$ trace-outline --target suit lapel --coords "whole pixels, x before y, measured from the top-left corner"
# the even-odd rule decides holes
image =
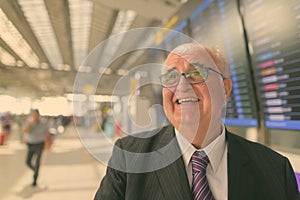
[[[192,199],[192,194],[188,181],[184,165],[182,159],[180,158],[169,166],[157,171],[156,170],[156,174],[160,184],[160,186],[164,194],[165,199],[188,199],[186,200]]]
[[[248,188],[249,185],[246,185],[246,184],[248,180],[246,180],[249,174],[247,172],[247,164],[249,160],[248,154],[244,150],[242,145],[241,145],[239,140],[236,140],[235,136],[226,130],[226,136],[228,144],[228,195],[228,199],[241,199],[241,197],[248,199],[247,196],[244,196],[247,191],[250,192],[252,188]],[[250,195],[249,193],[248,196]]]
[[[162,134],[160,141],[158,150],[161,154],[168,155],[167,157],[171,157],[169,161],[171,164],[163,168],[156,171],[156,175],[159,181],[160,186],[164,194],[165,199],[188,199],[186,200],[192,199],[192,193],[189,184],[184,163],[181,152],[176,139],[173,126],[169,126]],[[163,149],[162,147],[166,147],[167,145],[171,145],[167,148]],[[174,162],[174,155],[177,155]]]

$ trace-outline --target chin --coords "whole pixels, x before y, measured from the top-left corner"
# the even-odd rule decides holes
[[[173,124],[176,124],[178,128],[181,127],[181,128],[183,127],[188,128],[192,128],[196,126],[198,127],[199,123],[199,120],[195,120],[195,116],[194,118],[186,119],[176,120],[176,123]]]

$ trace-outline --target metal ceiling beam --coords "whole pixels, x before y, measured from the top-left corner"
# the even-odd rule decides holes
[[[18,92],[13,94],[13,96],[18,97],[32,95],[35,97],[52,96],[56,96],[63,95],[66,93],[72,93],[74,82],[76,76],[76,72],[68,72],[53,70],[44,70],[27,68],[23,68],[7,67],[1,64],[0,65],[0,74],[1,72],[0,87],[1,87],[7,90],[7,92],[11,92],[18,91]],[[28,93],[27,95],[29,87],[31,91],[29,95]],[[10,91],[12,87],[12,91]]]
[[[67,72],[63,71],[34,69],[26,68],[0,67],[0,90],[3,85],[7,86],[6,91],[11,92],[15,91],[15,96],[26,96],[25,93],[32,97],[51,96],[62,95],[66,93],[72,93],[74,82],[76,75],[76,71]],[[130,0],[128,6],[122,7],[123,3],[127,3],[120,0],[120,6],[110,7],[111,1],[95,0],[89,0],[94,2],[91,30],[88,50],[90,51],[102,41],[108,38],[111,34],[118,15],[118,9],[130,9],[135,10],[135,3],[138,7],[137,12],[137,17],[131,27],[131,28],[147,27],[160,26],[160,20],[153,20],[146,14],[141,11],[141,7],[154,15],[158,12],[162,16],[155,19],[168,18],[167,13],[162,12],[158,9],[150,9],[158,5],[164,7],[164,4],[160,4],[158,0],[150,0],[148,6],[142,6],[149,1],[141,2],[136,0]],[[69,5],[69,1],[65,0],[44,0],[58,43],[61,52],[65,63],[74,67],[74,56],[73,54]],[[22,35],[38,56],[42,62],[49,63],[45,53],[39,43],[28,23],[17,0],[0,0],[0,6]],[[124,56],[113,63],[113,73],[109,75],[103,74],[97,88],[97,94],[111,94],[117,82],[121,77],[116,72],[129,57]],[[123,42],[133,46],[135,42],[140,42],[141,38],[134,38]],[[9,50],[6,45],[1,45],[10,53],[15,56],[15,52],[12,53],[13,49]],[[125,91],[115,91],[121,96]],[[132,66],[136,64],[135,62]]]
[[[17,60],[20,60],[24,62],[25,65],[25,62],[15,53],[13,49],[11,49],[0,37],[0,46],[2,47],[10,54]]]
[[[111,16],[110,22],[107,28],[106,37],[107,39],[112,33],[112,32],[114,25],[116,22],[117,17],[119,12],[119,10],[113,10],[113,12]]]
[[[41,62],[49,63],[49,61],[46,56],[37,39],[31,29],[30,26],[26,20],[26,18],[23,13],[19,5],[16,0],[11,0],[7,1],[1,1],[1,7],[3,11],[6,15],[13,23],[14,25],[24,38],[31,47],[32,49],[36,54],[39,58]]]
[[[111,34],[118,15],[118,11],[105,6],[97,2],[94,2],[93,16],[92,19],[92,27],[91,31],[89,47],[89,51],[90,51],[94,48],[101,42],[107,39]],[[107,42],[105,44],[101,46],[101,49],[97,49],[99,57],[98,56],[97,60],[93,60],[94,63],[90,64],[93,66],[98,64],[102,58],[103,54],[102,54],[106,49]],[[96,28],[100,23],[104,28],[103,32],[100,33],[100,29],[98,28],[99,29]],[[99,17],[99,13],[101,13],[102,17]],[[97,35],[101,34],[101,38]]]
[[[101,42],[108,38],[111,32],[117,16],[117,11],[102,4],[98,2],[94,1],[93,7],[92,22],[90,35],[89,48],[89,52],[94,48]]]
[[[72,45],[71,35],[70,16],[68,0],[61,0],[57,1],[49,0],[44,0],[46,7],[48,11],[51,22],[52,25],[54,30],[57,41],[58,44],[64,61],[64,64],[66,64],[70,65],[73,70],[74,68],[74,63]]]
[[[122,10],[120,9],[127,10],[132,10],[136,11],[139,15],[143,16],[149,19],[157,19],[161,20],[168,19],[175,11],[179,9],[182,5],[179,1],[161,0],[125,0],[127,1],[121,0],[93,0],[102,3],[107,6],[115,9]]]
[[[147,19],[142,16],[138,15],[134,21],[130,29],[139,28],[152,27],[154,24],[157,25],[158,21],[156,20]],[[129,57],[133,55],[134,54],[130,53],[126,56],[123,56],[115,62],[113,64],[110,68],[115,72],[117,72],[117,70],[121,69],[124,64],[129,58]],[[128,41],[123,41],[126,46],[131,47],[129,46],[133,47],[136,45],[134,44],[141,43],[145,42],[145,36],[146,35],[142,34],[137,38],[135,38],[135,40],[130,44],[128,44]],[[133,49],[135,48],[130,48]],[[122,46],[122,43],[121,44]]]

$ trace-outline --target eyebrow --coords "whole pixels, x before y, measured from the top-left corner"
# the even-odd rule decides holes
[[[210,67],[208,67],[205,65],[201,63],[197,62],[192,62],[188,64],[192,67],[190,70],[192,69],[201,68],[209,68],[213,71],[217,72],[217,73],[222,75],[223,78],[223,74],[220,72]],[[164,68],[162,74],[166,74],[171,72],[172,71],[177,71],[177,68],[173,66],[174,67],[172,67],[167,70],[166,71],[166,67]]]
[[[204,64],[197,62],[193,62],[195,63],[191,63],[192,66],[203,67],[205,68],[206,66]]]
[[[167,68],[164,68],[163,73],[166,74],[172,71],[176,71],[176,67],[173,67],[167,70],[165,69]]]

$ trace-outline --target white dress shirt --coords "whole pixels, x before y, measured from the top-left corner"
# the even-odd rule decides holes
[[[192,145],[175,129],[176,136],[181,150],[183,154],[183,157],[188,177],[191,188],[192,186],[192,166],[190,161],[192,156],[195,151],[204,151],[208,157],[211,162],[208,164],[206,173],[208,182],[213,195],[215,200],[228,200],[228,186],[227,163],[227,143],[225,137],[225,128],[222,124],[222,133],[214,140],[208,145],[202,149],[197,149]]]

